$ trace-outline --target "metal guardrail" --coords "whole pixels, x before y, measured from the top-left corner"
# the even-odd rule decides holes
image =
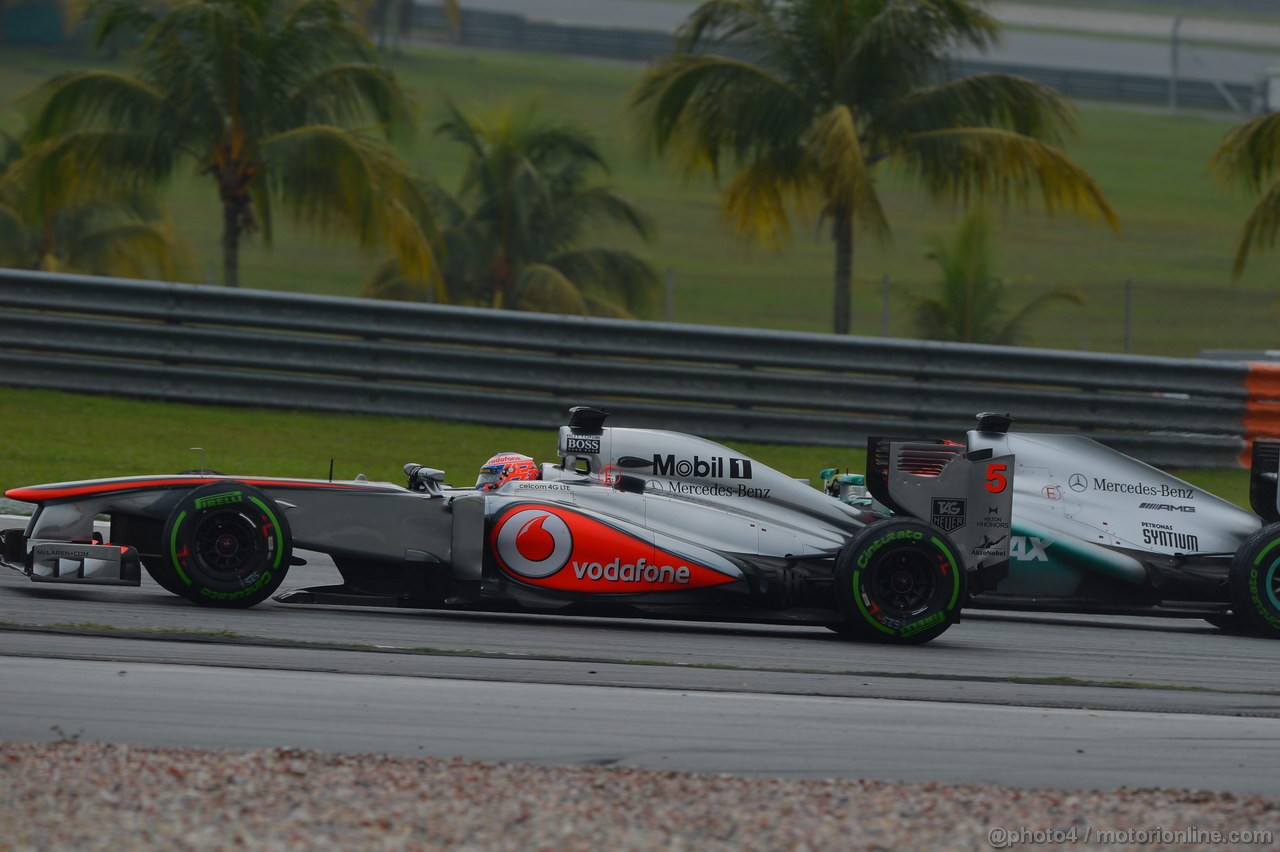
[[[872,434],[912,437],[959,436],[979,411],[1010,412],[1021,430],[1082,432],[1160,466],[1222,466],[1235,464],[1246,448],[1249,363],[1129,356],[562,316],[40,273],[0,269],[0,384],[193,402],[416,416],[510,426],[549,427],[562,423],[569,406],[587,404],[610,410],[622,424],[689,431],[724,440],[859,447]]]
[[[462,9],[460,34],[453,35],[439,6],[417,5],[414,12],[414,26],[442,37],[455,38],[462,45],[479,48],[601,57],[617,60],[646,62],[673,52],[675,41],[670,33],[601,27],[584,27],[532,21],[515,14]],[[954,77],[986,72],[1013,73],[1053,87],[1069,98],[1166,105],[1170,97],[1170,81],[1168,76],[1112,73],[960,59],[952,63],[951,71]],[[1181,77],[1177,82],[1177,102],[1180,108],[1213,111],[1259,111],[1262,101],[1261,86]]]

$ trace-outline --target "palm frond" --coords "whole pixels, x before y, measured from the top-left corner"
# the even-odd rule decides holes
[[[69,4],[72,19],[76,20],[87,17],[95,19],[93,38],[95,45],[100,47],[118,33],[127,35],[145,32],[155,22],[156,14],[145,5],[135,0],[91,0],[86,3],[77,2]]]
[[[905,139],[898,153],[899,161],[907,172],[921,178],[931,195],[954,198],[966,206],[974,199],[995,199],[1028,203],[1032,190],[1039,190],[1046,210],[1051,213],[1065,210],[1104,221],[1115,230],[1119,229],[1118,220],[1099,187],[1085,170],[1059,150],[1042,142],[1010,131],[986,128],[959,128],[915,134]]]
[[[594,172],[609,172],[594,135],[583,128],[540,117],[534,105],[518,109],[508,106],[477,112],[465,111],[450,101],[447,116],[435,130],[466,147],[467,161],[459,191],[453,196],[436,187],[426,191],[441,207],[446,250],[445,275],[450,298],[455,302],[478,301],[487,305],[528,308],[532,305],[555,305],[544,309],[581,313],[586,296],[617,300],[632,308],[643,304],[658,278],[646,262],[621,249],[584,247],[584,240],[602,226],[617,225],[647,241],[652,233],[652,222],[627,199],[610,187],[592,184]],[[579,296],[566,302],[562,296],[550,297],[565,286],[574,288]]]
[[[681,53],[697,53],[715,49],[723,45],[731,44],[740,49],[744,46],[776,44],[782,40],[784,35],[773,12],[773,4],[767,0],[707,0],[695,8],[677,31],[676,52]]]
[[[165,107],[165,95],[161,90],[134,77],[110,71],[92,70],[59,75],[38,87],[29,99],[36,111],[29,132],[38,141],[64,133],[99,127],[140,129],[162,127],[170,117]]]
[[[433,243],[435,226],[426,197],[403,170],[398,159],[385,145],[330,126],[313,126],[294,129],[266,140],[262,150],[268,164],[268,186],[290,208],[298,221],[311,225],[321,233],[352,235],[362,248],[389,247],[396,253],[405,275],[430,281],[439,268]]]
[[[142,191],[164,178],[173,162],[159,153],[142,168],[131,168],[138,158],[152,154],[152,148],[148,141],[133,135],[104,131],[67,132],[27,146],[22,157],[11,163],[0,179],[0,192],[12,191],[15,205],[20,205],[26,218],[31,221],[47,221],[57,210],[105,201],[115,204],[140,205],[151,197]]]
[[[1270,184],[1259,198],[1246,220],[1239,238],[1233,265],[1233,276],[1237,278],[1243,274],[1250,252],[1254,249],[1270,249],[1276,245],[1277,235],[1280,231],[1280,180]]]
[[[1259,191],[1280,175],[1280,112],[1270,112],[1246,122],[1230,130],[1212,155],[1209,165],[1209,170],[1225,183],[1240,183],[1250,190]]]
[[[921,0],[917,2],[897,2],[893,0],[868,0],[864,2],[802,2],[793,4],[791,13],[797,20],[797,39],[814,53],[799,67],[817,67],[820,84],[813,89],[817,97],[824,89],[832,93],[826,98],[857,105],[866,119],[891,112],[897,103],[917,89],[930,84],[958,50],[966,48],[985,50],[997,37],[999,26],[974,0]]]
[[[1021,338],[1024,326],[1031,317],[1041,312],[1053,303],[1060,302],[1078,305],[1084,304],[1086,298],[1078,288],[1063,285],[1033,299],[1012,315],[1005,323],[998,338],[992,342],[1011,344],[1018,342]]]
[[[817,118],[807,148],[817,172],[816,178],[821,183],[825,215],[832,216],[840,209],[852,211],[860,225],[870,229],[874,238],[882,241],[888,238],[890,229],[880,202],[874,179],[859,138],[853,113],[847,106],[838,105]],[[793,166],[791,171],[798,171],[799,167]]]
[[[586,304],[581,294],[571,281],[553,267],[540,264],[533,264],[524,268],[516,281],[509,304],[513,309],[561,314],[581,315],[586,313]]]
[[[967,76],[917,90],[897,103],[882,128],[884,135],[894,138],[907,134],[966,127],[1000,128],[1057,145],[1075,130],[1075,114],[1070,104],[1052,87],[1018,76],[992,73]]]
[[[364,283],[361,292],[363,297],[397,301],[408,301],[421,302],[430,300],[433,294],[433,289],[419,278],[411,278],[403,274],[398,261],[394,256],[384,260]]]
[[[190,257],[185,245],[179,240],[167,224],[132,221],[108,225],[81,235],[62,255],[65,266],[91,274],[138,278],[151,278],[168,281],[180,280],[183,269],[189,265]]]
[[[812,213],[816,206],[807,188],[806,178],[812,177],[812,173],[795,174],[789,163],[779,163],[777,159],[760,158],[743,166],[730,180],[724,190],[721,208],[722,218],[735,233],[749,240],[771,248],[781,245],[791,235],[790,210],[795,209]]]
[[[387,138],[405,142],[413,136],[414,110],[409,94],[401,88],[393,75],[383,69],[369,65],[346,64],[328,67],[304,81],[289,95],[277,126],[290,127],[324,124],[346,127],[357,127],[371,124],[379,128]]]
[[[1074,288],[1060,287],[1033,299],[1006,319],[1006,303],[1010,290],[998,274],[992,244],[993,228],[990,216],[984,208],[976,208],[964,216],[950,240],[932,237],[927,257],[938,265],[941,275],[934,295],[915,298],[913,309],[917,331],[923,338],[960,342],[1002,344],[1014,344],[1028,319],[1055,301],[1081,303],[1082,297]]]
[[[611,304],[621,304],[630,312],[638,312],[649,306],[661,283],[660,276],[652,264],[625,250],[606,248],[590,248],[565,253],[552,258],[545,264],[559,271],[563,277],[585,295],[592,295]]]
[[[569,238],[570,243],[580,237],[583,226],[587,224],[594,225],[606,224],[619,226],[648,242],[655,238],[656,226],[652,217],[637,208],[629,199],[611,187],[593,186],[572,192],[557,201],[558,215],[568,218],[572,226]]]
[[[722,157],[728,155],[744,162],[760,152],[795,143],[812,121],[812,105],[805,102],[790,82],[746,61],[716,56],[675,56],[660,61],[642,78],[630,95],[630,104],[647,145],[660,154],[670,154],[688,174],[706,168],[716,174]]]

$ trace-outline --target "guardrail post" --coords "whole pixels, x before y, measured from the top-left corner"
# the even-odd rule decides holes
[[[1126,279],[1124,294],[1124,347],[1123,351],[1127,354],[1131,352],[1132,306],[1133,284],[1132,279]]]
[[[885,273],[882,278],[882,306],[881,329],[881,337],[889,337],[889,327],[890,309],[889,305],[891,280],[889,274]]]

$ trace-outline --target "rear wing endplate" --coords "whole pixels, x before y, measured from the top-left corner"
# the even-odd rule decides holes
[[[1280,520],[1280,508],[1277,501],[1277,482],[1280,477],[1280,442],[1257,440],[1252,443],[1250,470],[1250,505],[1254,512],[1266,523],[1274,523]]]
[[[998,582],[999,575],[1007,571],[1011,530],[1014,466],[1012,453],[996,457],[989,448],[970,453],[964,445],[941,441],[910,441],[873,437],[868,440],[867,485],[873,496],[896,514],[908,515],[930,523],[947,533],[961,551],[960,555],[969,571],[978,571],[991,582]]]

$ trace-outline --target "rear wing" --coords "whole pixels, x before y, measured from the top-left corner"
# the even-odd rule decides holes
[[[1280,478],[1280,442],[1256,440],[1252,444],[1250,470],[1250,505],[1254,512],[1266,523],[1274,523],[1280,520],[1280,507],[1277,500],[1277,483]]]
[[[948,534],[960,550],[967,568],[982,577],[984,586],[995,584],[1007,573],[1011,530],[1014,464],[1012,454],[995,456],[990,448],[970,453],[965,445],[944,441],[911,441],[872,436],[868,441],[866,484],[874,498],[895,513],[912,516],[931,523]]]

